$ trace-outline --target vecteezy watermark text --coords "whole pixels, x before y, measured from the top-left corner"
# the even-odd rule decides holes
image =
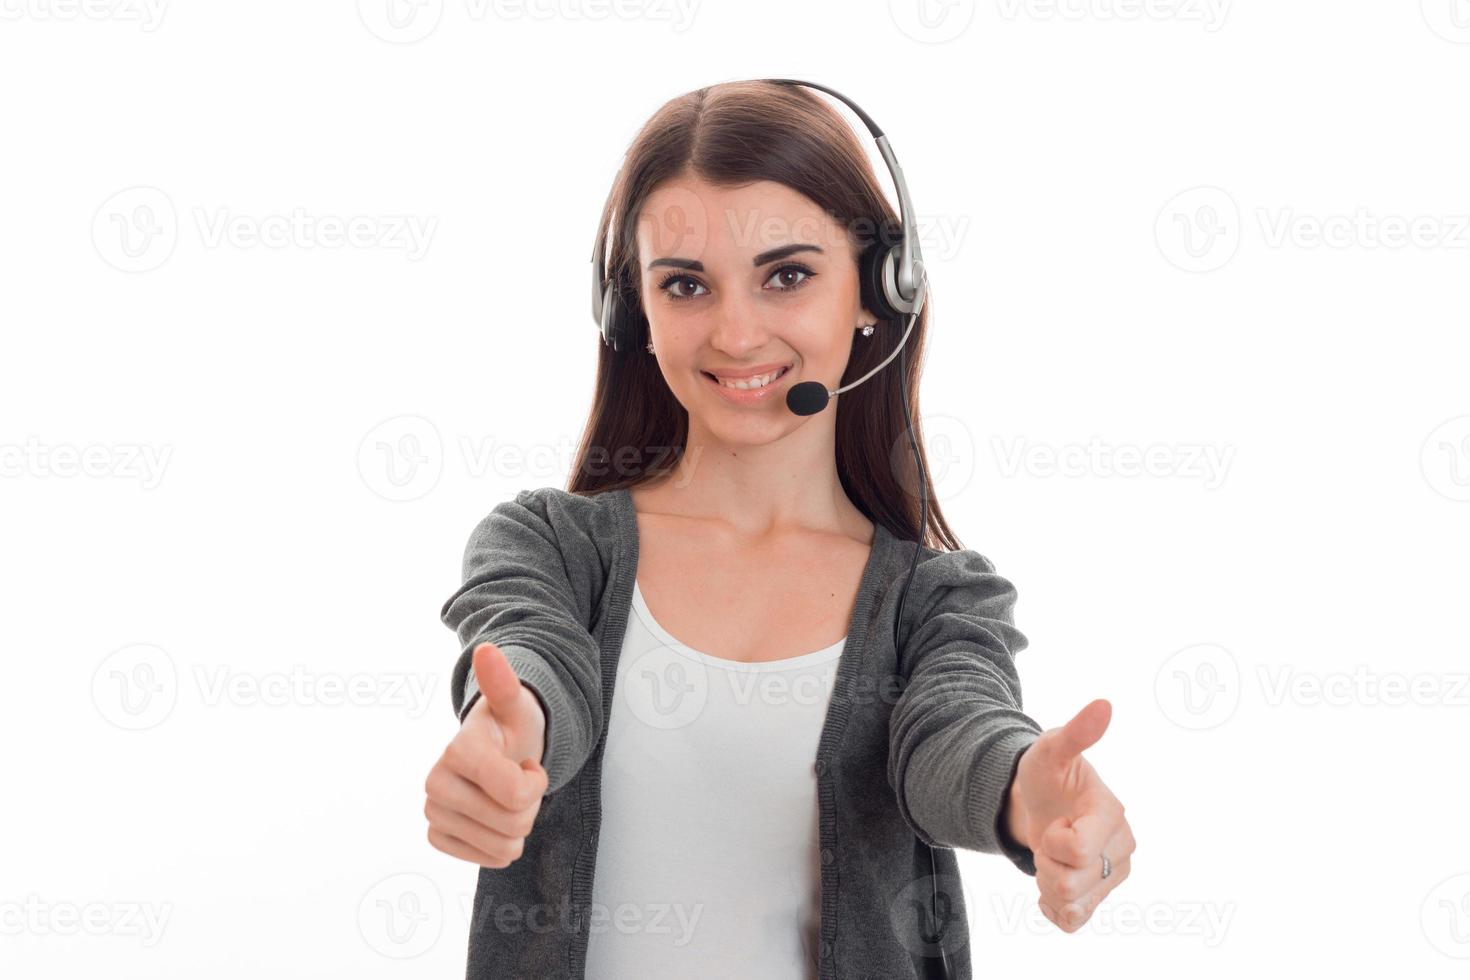
[[[78,934],[139,938],[143,947],[153,947],[159,942],[173,910],[173,903],[99,901],[79,902],[63,900],[47,901],[34,893],[21,900],[0,900],[0,936],[73,936]]]
[[[341,214],[311,211],[302,206],[264,213],[244,212],[225,206],[191,208],[190,213],[198,244],[207,249],[381,250],[402,252],[409,261],[418,261],[426,255],[438,226],[438,216],[406,214]],[[170,196],[157,187],[139,185],[116,192],[99,206],[93,217],[91,232],[95,250],[106,263],[123,272],[143,272],[158,268],[171,257],[181,237],[179,215]]]
[[[1224,481],[1236,449],[1234,445],[1158,444],[1144,446],[1125,444],[1110,445],[1093,436],[1087,444],[1067,444],[1060,446],[1028,443],[1023,437],[1016,437],[1008,444],[1000,437],[991,438],[1002,476],[1013,477],[1024,471],[1032,477],[1064,476],[1069,477],[1141,477],[1199,479],[1207,490],[1218,488]]]
[[[300,662],[283,671],[239,671],[227,664],[195,664],[191,668],[198,699],[205,707],[332,708],[385,708],[401,710],[414,719],[422,718],[429,709],[437,678],[434,674],[393,671],[360,671],[349,674],[312,670]],[[101,717],[123,730],[140,731],[156,727],[171,715],[180,698],[180,674],[170,653],[155,645],[141,642],[115,650],[99,663],[92,677],[92,700]]]
[[[1202,24],[1206,33],[1213,33],[1223,27],[1233,0],[996,0],[999,13],[1003,19],[1012,21],[1022,17],[1033,20],[1106,21],[1137,21],[1142,20],[1192,22]]]
[[[71,478],[79,475],[94,478],[121,478],[138,480],[143,489],[151,490],[159,485],[174,447],[170,445],[155,446],[146,444],[118,443],[113,444],[93,443],[80,446],[68,443],[44,443],[34,436],[29,436],[23,444],[0,443],[0,478],[38,477],[47,478]]]
[[[457,4],[446,4],[445,0],[357,0],[358,15],[364,27],[381,40],[395,44],[410,44],[422,40],[435,32],[443,18],[446,6],[451,8],[452,16],[477,23],[490,19],[500,22],[590,21],[599,22],[611,19],[628,22],[635,21],[669,23],[675,33],[683,33],[692,25],[700,0],[464,0]]]
[[[92,21],[114,21],[122,23],[137,23],[143,32],[153,32],[161,24],[168,0],[0,0],[0,21],[74,21],[80,19]]]

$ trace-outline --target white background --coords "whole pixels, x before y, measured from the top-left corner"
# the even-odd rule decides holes
[[[962,852],[978,968],[989,975],[1233,977],[1311,971],[1462,977],[1470,960],[1470,851],[1465,832],[1470,508],[1470,342],[1467,337],[1470,3],[934,0],[834,5],[752,2],[487,5],[466,0],[358,4],[0,0],[0,223],[0,542],[6,666],[0,708],[6,776],[0,844],[0,973],[7,977],[462,977],[474,870],[425,841],[422,779],[456,727],[447,683],[458,643],[438,620],[473,524],[520,488],[563,485],[587,409],[598,342],[588,312],[588,257],[599,211],[629,140],[660,103],[705,83],[773,75],[819,80],[856,99],[889,132],[918,209],[934,304],[923,401],[942,503],[960,537],[1018,585],[1026,711],[1051,728],[1098,696],[1113,702],[1112,726],[1087,756],[1124,803],[1139,842],[1131,876],[1075,935],[1041,917],[1033,882],[996,856]],[[361,238],[335,243],[321,224],[355,220]]]

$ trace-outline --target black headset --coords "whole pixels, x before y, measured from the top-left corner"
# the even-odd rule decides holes
[[[901,379],[907,380],[905,346],[927,296],[927,276],[920,252],[916,222],[903,174],[884,132],[855,102],[830,87],[800,80],[770,78],[761,81],[817,89],[840,99],[862,120],[874,138],[896,187],[902,224],[896,232],[890,222],[880,222],[873,241],[866,246],[859,259],[859,276],[863,305],[876,314],[881,322],[910,317],[894,352],[859,379],[831,391],[820,381],[802,381],[787,390],[786,405],[795,415],[812,415],[826,407],[831,397],[851,389],[866,381],[899,355]],[[635,294],[619,276],[608,279],[606,236],[599,230],[592,257],[592,314],[604,343],[617,352],[637,350],[640,339],[648,334],[648,325],[641,309],[625,301]],[[927,845],[933,894],[930,911],[933,933],[921,925],[920,938],[938,951],[925,957],[925,968],[931,980],[949,980],[951,974],[943,939],[949,916],[948,894],[943,917],[939,913],[939,886],[933,845]],[[898,632],[927,524],[928,485],[905,393],[902,399],[906,426],[920,482],[921,513],[918,538],[894,623],[895,651],[899,650]],[[610,231],[621,216],[607,223]]]

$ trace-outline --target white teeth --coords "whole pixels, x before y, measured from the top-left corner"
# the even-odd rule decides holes
[[[782,374],[787,368],[782,368],[777,371],[762,376],[758,376],[746,379],[733,380],[715,379],[723,386],[739,390],[751,390],[760,388],[765,386]]]

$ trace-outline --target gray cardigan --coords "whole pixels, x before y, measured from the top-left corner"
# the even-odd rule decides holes
[[[1002,833],[998,817],[1019,757],[1043,730],[1023,709],[1015,656],[1028,643],[1011,619],[1017,591],[981,553],[922,549],[900,627],[901,657],[894,649],[893,623],[914,548],[878,523],[812,766],[819,799],[821,980],[923,977],[916,954],[936,952],[939,944],[925,941],[933,898],[926,844],[933,844],[941,890],[938,913],[950,921],[942,944],[956,980],[972,978],[968,920],[953,847],[1004,855],[1024,873],[1035,876],[1033,854]],[[617,665],[630,608],[640,545],[632,497],[626,488],[585,495],[544,486],[499,504],[473,529],[463,557],[463,583],[442,606],[441,621],[456,632],[461,646],[450,689],[461,720],[478,695],[470,654],[481,640],[495,643],[545,708],[548,789],[521,857],[504,869],[480,868],[473,906],[467,980],[519,978],[583,980],[589,929],[610,929],[609,911],[590,909],[599,835],[601,763]]]

